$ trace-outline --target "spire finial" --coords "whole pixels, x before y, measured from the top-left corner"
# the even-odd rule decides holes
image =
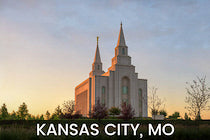
[[[97,47],[98,45],[99,35],[98,37],[97,35]]]
[[[120,25],[121,25],[122,28],[122,20]]]

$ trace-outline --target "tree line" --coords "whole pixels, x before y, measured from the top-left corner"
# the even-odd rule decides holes
[[[47,110],[45,114],[37,115],[38,116],[32,115],[30,114],[27,106],[24,102],[19,106],[18,111],[14,111],[11,113],[8,112],[6,104],[3,104],[0,109],[0,120],[57,120],[68,119],[72,119],[85,118],[80,113],[79,111],[75,111],[75,104],[74,100],[70,100],[68,101],[64,101],[62,107],[59,105],[57,106],[52,114]],[[117,118],[121,119],[128,120],[133,118],[135,114],[134,113],[134,109],[132,108],[130,104],[123,103],[122,102],[121,109],[117,107],[113,107],[109,109],[103,104],[100,103],[100,100],[97,100],[96,104],[93,108],[93,109],[89,114],[89,118],[98,119],[98,120],[110,117],[114,118],[118,117]]]
[[[70,119],[74,119],[83,118],[79,111],[75,111],[75,103],[73,99],[68,101],[64,101],[62,107],[59,105],[57,106],[52,114],[48,111],[44,114],[39,115],[35,116],[30,114],[27,106],[24,102],[19,106],[18,111],[14,111],[10,113],[8,112],[6,104],[3,104],[0,109],[0,120],[47,120]],[[192,119],[197,120],[201,120],[201,115],[204,110],[209,110],[210,106],[208,104],[210,97],[210,89],[206,83],[206,77],[201,78],[197,77],[197,80],[195,80],[191,83],[187,83],[186,92],[187,93],[185,101],[187,105],[184,109],[187,109],[188,113],[189,114],[185,113],[184,120],[190,120]],[[90,118],[98,119],[102,119],[110,117],[117,118],[127,120],[134,118],[135,112],[130,104],[122,103],[121,108],[113,107],[109,109],[103,104],[102,105],[98,99],[95,105],[89,115]],[[148,99],[150,112],[153,115],[162,115],[168,119],[180,119],[180,112],[175,112],[171,115],[167,117],[168,114],[164,108],[165,106],[165,101],[160,98],[157,94],[157,88],[152,87],[150,91],[150,95]]]

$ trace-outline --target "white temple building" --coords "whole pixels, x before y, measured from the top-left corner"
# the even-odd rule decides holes
[[[115,48],[115,55],[112,59],[112,63],[111,67],[109,67],[107,72],[103,71],[101,59],[99,49],[98,40],[97,36],[97,43],[94,61],[92,65],[92,70],[89,74],[88,78],[78,85],[76,86],[75,91],[75,101],[76,111],[80,111],[83,116],[88,116],[95,104],[97,100],[100,100],[100,103],[104,104],[107,108],[116,107],[121,107],[122,102],[126,102],[127,104],[131,104],[135,111],[135,117],[148,117],[147,97],[147,79],[138,79],[138,73],[135,72],[135,66],[131,64],[131,58],[128,54],[128,48],[126,44],[123,31],[122,24],[121,25],[117,45]]]

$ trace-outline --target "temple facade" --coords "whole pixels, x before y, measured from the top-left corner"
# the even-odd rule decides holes
[[[98,41],[98,36],[97,39],[97,43],[94,61],[92,65],[92,71],[89,73],[89,77],[80,84],[76,86],[75,91],[75,101],[76,111],[80,111],[83,116],[88,116],[95,104],[98,99],[102,105],[103,103],[107,108],[116,107],[120,108],[122,103],[125,102],[130,105],[134,108],[136,117],[148,117],[147,108],[148,110],[147,103],[147,79],[138,79],[138,73],[135,72],[135,66],[131,64],[131,58],[128,54],[128,48],[126,44],[122,26],[122,23],[121,25],[117,45],[115,48],[115,55],[112,59],[112,63],[111,67],[109,67],[107,72],[103,71],[102,63],[100,55]]]

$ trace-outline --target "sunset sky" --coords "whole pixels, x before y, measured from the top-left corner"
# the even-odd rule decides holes
[[[129,54],[132,58],[132,64],[135,66],[140,78],[148,79],[148,87],[158,87],[157,93],[161,98],[166,100],[165,108],[170,116],[174,111],[179,111],[183,117],[185,111],[186,82],[190,82],[198,76],[202,77],[206,75],[208,84],[210,88],[210,1],[206,0],[144,0],[134,1],[114,0],[103,0],[99,1],[89,0],[77,0],[73,1],[67,0],[24,0],[18,1],[0,0],[0,106],[5,102],[9,112],[17,111],[19,105],[25,102],[28,106],[30,114],[39,114],[44,113],[48,110],[52,113],[57,105],[61,105],[66,100],[74,99],[74,89],[77,84],[88,78],[93,60],[96,47],[96,36],[99,36],[99,44],[103,68],[106,72],[111,63],[111,60],[114,55],[114,49],[117,43],[121,20],[122,21],[126,43],[128,47]],[[210,111],[202,113],[203,117],[210,119]]]

